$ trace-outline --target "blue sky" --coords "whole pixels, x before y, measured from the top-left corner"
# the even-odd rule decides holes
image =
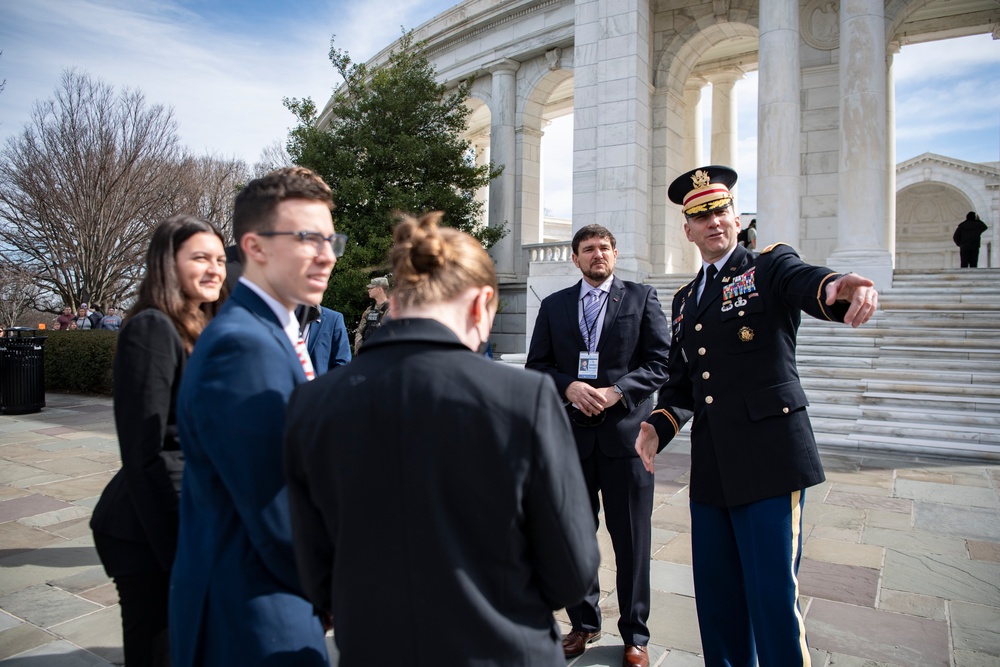
[[[284,139],[294,119],[281,103],[282,97],[311,97],[322,106],[338,80],[327,58],[331,36],[357,60],[367,60],[399,36],[401,27],[414,28],[452,6],[452,0],[353,0],[299,0],[287,3],[257,0],[0,0],[0,80],[7,79],[6,90],[0,94],[0,141],[22,129],[34,101],[50,98],[64,68],[76,67],[115,85],[141,88],[149,101],[173,106],[182,142],[195,152],[240,157],[253,164],[264,147]],[[897,116],[897,158],[901,161],[929,151],[974,162],[1000,160],[1000,42],[985,34],[961,39],[905,46],[895,60]],[[747,212],[756,208],[756,74],[737,84],[739,134],[740,208]],[[567,167],[572,133],[556,124],[549,127],[545,208],[557,215],[569,216],[571,202]]]

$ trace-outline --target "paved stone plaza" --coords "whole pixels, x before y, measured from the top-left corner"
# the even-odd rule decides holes
[[[814,665],[835,667],[983,667],[1000,663],[1000,463],[990,465],[827,453],[823,457],[829,481],[807,492],[804,553],[800,581]],[[0,417],[0,662],[3,666],[52,667],[96,666],[122,663],[120,621],[115,589],[100,567],[87,524],[92,507],[119,463],[110,399],[50,394],[47,409],[32,415]],[[651,664],[669,667],[702,665],[692,584],[686,485],[689,461],[686,442],[672,445],[657,458],[657,494],[653,519]],[[593,648],[570,664],[579,667],[620,665],[621,649],[615,626],[614,563],[608,536],[602,532],[602,588],[605,593],[606,634]],[[387,601],[386,629],[400,620],[389,615]]]

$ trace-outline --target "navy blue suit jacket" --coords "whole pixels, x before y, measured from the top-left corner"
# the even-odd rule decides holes
[[[604,323],[597,349],[600,355],[597,379],[581,380],[595,387],[619,386],[623,393],[622,401],[608,409],[604,423],[596,427],[572,426],[581,458],[589,456],[596,444],[609,457],[637,457],[634,446],[641,422],[648,416],[652,408],[647,399],[666,381],[669,340],[668,324],[653,287],[615,278],[608,296]],[[546,297],[542,302],[532,335],[526,367],[549,374],[564,400],[567,387],[578,379],[579,353],[587,348],[580,330],[578,313],[580,287],[578,283]]]
[[[293,552],[289,507],[282,460],[282,441],[287,403],[293,389],[307,379],[292,345],[269,306],[247,286],[239,283],[226,303],[200,337],[186,367],[178,395],[177,422],[186,465],[182,485],[178,547],[171,579],[169,627],[173,665],[312,665],[325,667],[328,663],[322,627],[310,603],[303,596]]]
[[[347,364],[352,358],[349,340],[344,318],[341,313],[324,307],[320,307],[321,315],[309,325],[307,348],[317,375],[321,375],[331,368]]]

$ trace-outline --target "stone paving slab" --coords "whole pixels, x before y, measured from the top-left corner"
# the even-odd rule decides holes
[[[992,606],[1000,606],[1000,564],[989,563],[935,554],[917,553],[908,553],[888,550],[883,575],[883,585],[891,589],[916,593],[952,600],[963,601]]]
[[[948,629],[946,622],[887,612],[816,598],[809,607],[807,618],[807,632],[810,645],[823,650],[863,657],[867,660],[878,660],[909,667],[949,667],[949,652]]]
[[[859,453],[822,452],[828,481],[807,491],[803,527],[803,559],[799,580],[813,664],[817,667],[986,667],[1000,666],[1000,466]],[[115,588],[99,563],[87,523],[99,494],[119,465],[111,402],[104,397],[47,395],[47,409],[32,415],[0,416],[0,667],[94,667],[122,663],[120,615]],[[703,664],[691,572],[688,497],[690,442],[683,433],[658,457],[652,533],[650,652],[652,667],[692,667]],[[621,659],[614,558],[605,526],[597,534],[603,560],[599,571],[605,634],[595,647],[569,664],[584,667],[617,667]],[[564,632],[569,628],[564,609],[555,615]],[[331,666],[339,662],[333,647]]]
[[[943,504],[917,501],[914,508],[914,527],[922,530],[993,542],[1000,543],[1000,513],[992,510],[970,507],[953,506]]]

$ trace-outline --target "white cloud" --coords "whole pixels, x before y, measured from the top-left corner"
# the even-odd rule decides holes
[[[380,3],[319,0],[268,6],[269,16],[252,16],[242,2],[209,6],[189,5],[207,12],[203,16],[177,2],[78,0],[68,3],[51,0],[34,0],[30,2],[0,3],[0,79],[7,78],[7,88],[0,97],[0,137],[17,132],[28,119],[32,102],[51,97],[64,67],[77,67],[114,85],[141,88],[150,103],[164,103],[174,108],[182,142],[198,153],[213,152],[255,161],[261,149],[277,140],[284,140],[295,119],[282,105],[282,97],[311,97],[322,107],[338,80],[327,57],[331,35],[338,34],[337,47],[348,49],[355,60],[364,61],[400,35],[400,24],[412,27],[452,4],[441,0],[412,0],[383,9]]]

